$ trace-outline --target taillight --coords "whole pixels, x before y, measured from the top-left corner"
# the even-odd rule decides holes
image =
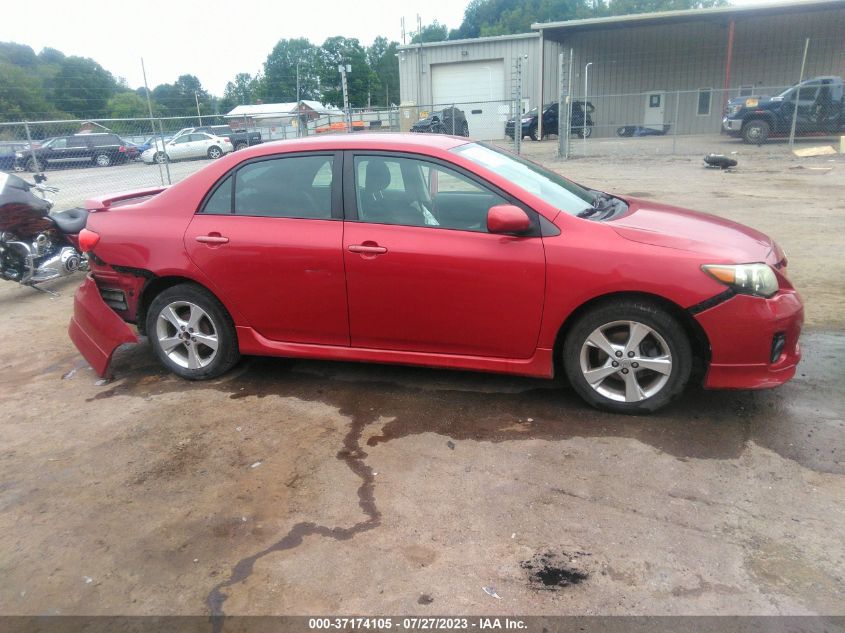
[[[224,141],[228,143],[229,141],[230,143],[230,138],[228,137],[224,137]]]
[[[79,234],[78,238],[79,242],[79,247],[82,252],[90,252],[96,245],[99,241],[100,235],[88,229],[82,229]]]
[[[125,146],[120,146],[118,150],[119,152],[124,153],[126,152],[126,150]]]

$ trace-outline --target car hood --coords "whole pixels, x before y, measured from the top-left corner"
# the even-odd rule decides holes
[[[635,242],[707,255],[713,263],[724,263],[777,262],[780,257],[774,253],[775,246],[771,238],[760,232],[738,223],[708,214],[633,198],[624,198],[629,205],[629,211],[617,219],[606,222],[622,237]]]

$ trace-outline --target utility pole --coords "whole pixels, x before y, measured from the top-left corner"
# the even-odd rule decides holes
[[[156,132],[155,123],[153,117],[153,111],[151,103],[150,91],[148,87],[144,62],[141,57],[142,72],[147,100],[153,137],[155,139]],[[167,178],[168,184],[172,184],[169,167],[169,160],[165,158],[165,165],[167,172]],[[159,137],[161,144],[162,152],[166,153],[164,142],[164,136],[162,132]],[[161,169],[161,163],[157,163],[159,168],[160,176],[163,186],[164,182],[164,178]]]
[[[348,94],[347,72],[351,72],[351,65],[347,64],[345,65],[339,65],[338,70],[341,74],[344,105],[344,110],[346,114],[346,121],[347,133],[352,131],[351,117]]]
[[[198,114],[200,127],[201,126],[203,125],[202,121],[202,117],[200,109],[200,103],[199,105],[198,95],[197,91],[194,91],[195,95],[196,106]]]

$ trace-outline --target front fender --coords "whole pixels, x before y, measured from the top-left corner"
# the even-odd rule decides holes
[[[106,377],[114,351],[122,344],[137,343],[138,338],[129,325],[120,318],[103,300],[93,278],[89,275],[75,293],[74,302],[74,312],[68,327],[69,336],[79,351],[100,377]]]

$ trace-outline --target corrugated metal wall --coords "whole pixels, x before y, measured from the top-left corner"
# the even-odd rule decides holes
[[[537,87],[539,57],[538,34],[532,33],[516,36],[507,36],[499,38],[480,38],[476,40],[462,40],[430,46],[417,47],[413,46],[400,47],[399,52],[400,80],[400,97],[402,103],[413,103],[424,106],[432,105],[431,65],[471,61],[504,60],[505,78],[504,94],[509,98],[512,90],[511,81],[511,68],[516,57],[523,56],[523,95],[530,99],[533,108]]]
[[[713,19],[699,18],[690,23],[620,27],[575,31],[560,30],[557,34],[544,33],[543,100],[547,103],[558,99],[558,55],[561,50],[574,49],[572,84],[575,97],[584,98],[584,64],[592,62],[589,73],[589,100],[597,107],[593,115],[596,136],[613,135],[617,126],[643,124],[647,91],[665,91],[665,120],[683,134],[718,132],[722,115],[724,77],[728,35],[728,17],[715,15]],[[845,76],[845,8],[835,8],[780,15],[739,17],[736,21],[734,48],[729,96],[738,96],[742,86],[761,94],[796,83],[798,79],[805,38],[811,39],[805,76],[826,75]],[[427,105],[431,102],[431,65],[472,60],[504,59],[506,79],[505,95],[511,95],[510,70],[514,57],[525,56],[523,93],[535,107],[539,98],[540,57],[538,33],[496,38],[484,38],[428,46],[400,48],[401,101]],[[712,88],[709,114],[698,114],[699,89]]]
[[[554,72],[546,72],[545,94],[557,95],[557,52],[574,48],[573,75],[573,94],[582,100],[584,93],[584,65],[590,61],[588,98],[597,107],[592,116],[597,126],[594,132],[597,136],[611,136],[618,126],[643,124],[647,91],[665,91],[665,121],[676,126],[679,134],[718,133],[723,112],[723,92],[729,22],[723,17],[718,20],[698,20],[692,23],[603,29],[575,32],[564,36],[562,43],[548,42],[547,65],[554,66]],[[794,14],[737,19],[736,23],[729,97],[739,96],[741,86],[752,88],[755,94],[770,93],[798,82],[805,39],[809,36],[810,42],[805,78],[820,75],[845,75],[845,8]],[[713,88],[709,115],[698,115],[698,89]],[[678,119],[675,123],[676,98]]]

